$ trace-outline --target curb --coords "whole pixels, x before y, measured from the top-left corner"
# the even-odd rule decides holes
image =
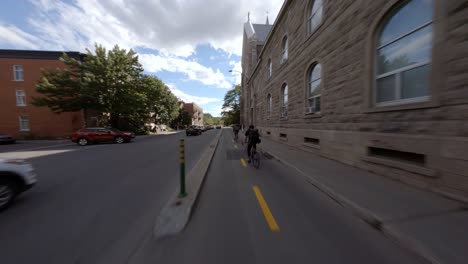
[[[186,177],[186,184],[187,196],[182,198],[178,196],[180,190],[177,189],[163,208],[156,220],[153,234],[156,240],[168,236],[177,234],[182,231],[189,221],[193,207],[196,201],[203,183],[212,159],[216,151],[222,133],[221,129],[215,139],[210,142],[208,149],[204,152],[199,160]]]
[[[407,236],[406,234],[395,229],[384,225],[383,221],[376,215],[369,210],[357,204],[349,199],[333,190],[313,177],[302,171],[292,164],[279,157],[267,148],[263,147],[263,152],[267,153],[278,161],[292,168],[304,176],[305,176],[307,181],[340,205],[345,208],[348,209],[356,216],[384,234],[387,237],[395,242],[401,247],[407,250],[421,258],[428,263],[437,264],[441,263],[436,259],[424,245],[418,241]]]

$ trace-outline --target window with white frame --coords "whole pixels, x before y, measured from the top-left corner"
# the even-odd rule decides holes
[[[307,97],[307,102],[308,100],[306,112],[309,113],[316,113],[321,111],[321,102],[322,72],[322,68],[321,64],[316,63],[311,66],[309,70],[308,78]]]
[[[267,97],[267,113],[268,117],[270,116],[272,109],[272,98],[271,94],[268,94]]]
[[[26,106],[26,95],[24,90],[16,90],[16,102],[17,106]]]
[[[270,79],[272,76],[272,62],[271,57],[268,61],[268,63],[267,68],[268,66],[267,73],[267,79]]]
[[[21,65],[15,65],[13,66],[14,76],[14,80],[17,81],[22,81],[24,80],[23,71],[23,66]]]
[[[286,83],[282,85],[281,92],[281,117],[287,117],[288,113],[288,86]]]
[[[20,131],[30,131],[29,122],[29,117],[27,116],[19,116],[19,121]]]
[[[322,22],[323,10],[323,0],[312,0],[312,2],[310,6],[308,21],[308,27],[309,33],[313,33],[318,27],[321,23]]]
[[[430,95],[430,76],[431,68],[433,37],[433,0],[411,0],[409,1],[404,1],[398,6],[394,8],[384,20],[381,26],[377,37],[376,60],[375,103],[379,106],[425,101],[429,99]]]
[[[288,40],[287,36],[284,36],[283,40],[282,41],[282,51],[281,58],[280,62],[282,63],[286,61],[288,58]]]

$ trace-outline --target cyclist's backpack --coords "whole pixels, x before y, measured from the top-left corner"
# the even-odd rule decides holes
[[[251,135],[250,135],[253,142],[257,143],[261,143],[259,132],[257,129],[255,129],[251,131]]]

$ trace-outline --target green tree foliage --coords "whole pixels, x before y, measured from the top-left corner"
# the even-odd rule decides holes
[[[156,124],[164,124],[169,123],[173,120],[176,119],[179,113],[179,100],[174,96],[170,90],[162,81],[155,77],[151,76],[144,76],[142,81],[145,93],[147,97],[146,100],[146,111],[151,114],[150,120]]]
[[[204,116],[204,125],[214,125],[221,124],[221,118],[219,117],[214,117],[210,114],[209,113],[205,113]]]
[[[236,86],[227,92],[224,98],[224,103],[222,107],[223,111],[222,113],[222,117],[224,122],[224,125],[239,124],[240,122],[240,99],[241,87],[240,85],[236,85]]]
[[[36,89],[43,96],[32,99],[35,106],[48,107],[56,113],[65,112],[72,112],[90,109],[101,113],[109,117],[109,125],[119,128],[128,128],[127,124],[136,129],[144,127],[145,123],[149,121],[158,124],[168,123],[178,116],[178,100],[164,83],[156,77],[143,75],[143,69],[138,60],[137,54],[132,50],[127,51],[116,46],[108,51],[100,45],[95,45],[95,52],[88,51],[83,63],[64,54],[61,59],[65,65],[64,69],[44,70],[43,75],[37,84]]]
[[[186,127],[190,125],[191,125],[192,118],[188,112],[181,108],[178,111],[177,117],[172,121],[171,125],[172,127],[177,129]]]

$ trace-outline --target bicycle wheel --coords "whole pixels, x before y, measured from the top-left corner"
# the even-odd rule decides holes
[[[252,154],[252,163],[255,168],[258,169],[260,165],[260,163],[259,152],[258,154],[255,150]]]

